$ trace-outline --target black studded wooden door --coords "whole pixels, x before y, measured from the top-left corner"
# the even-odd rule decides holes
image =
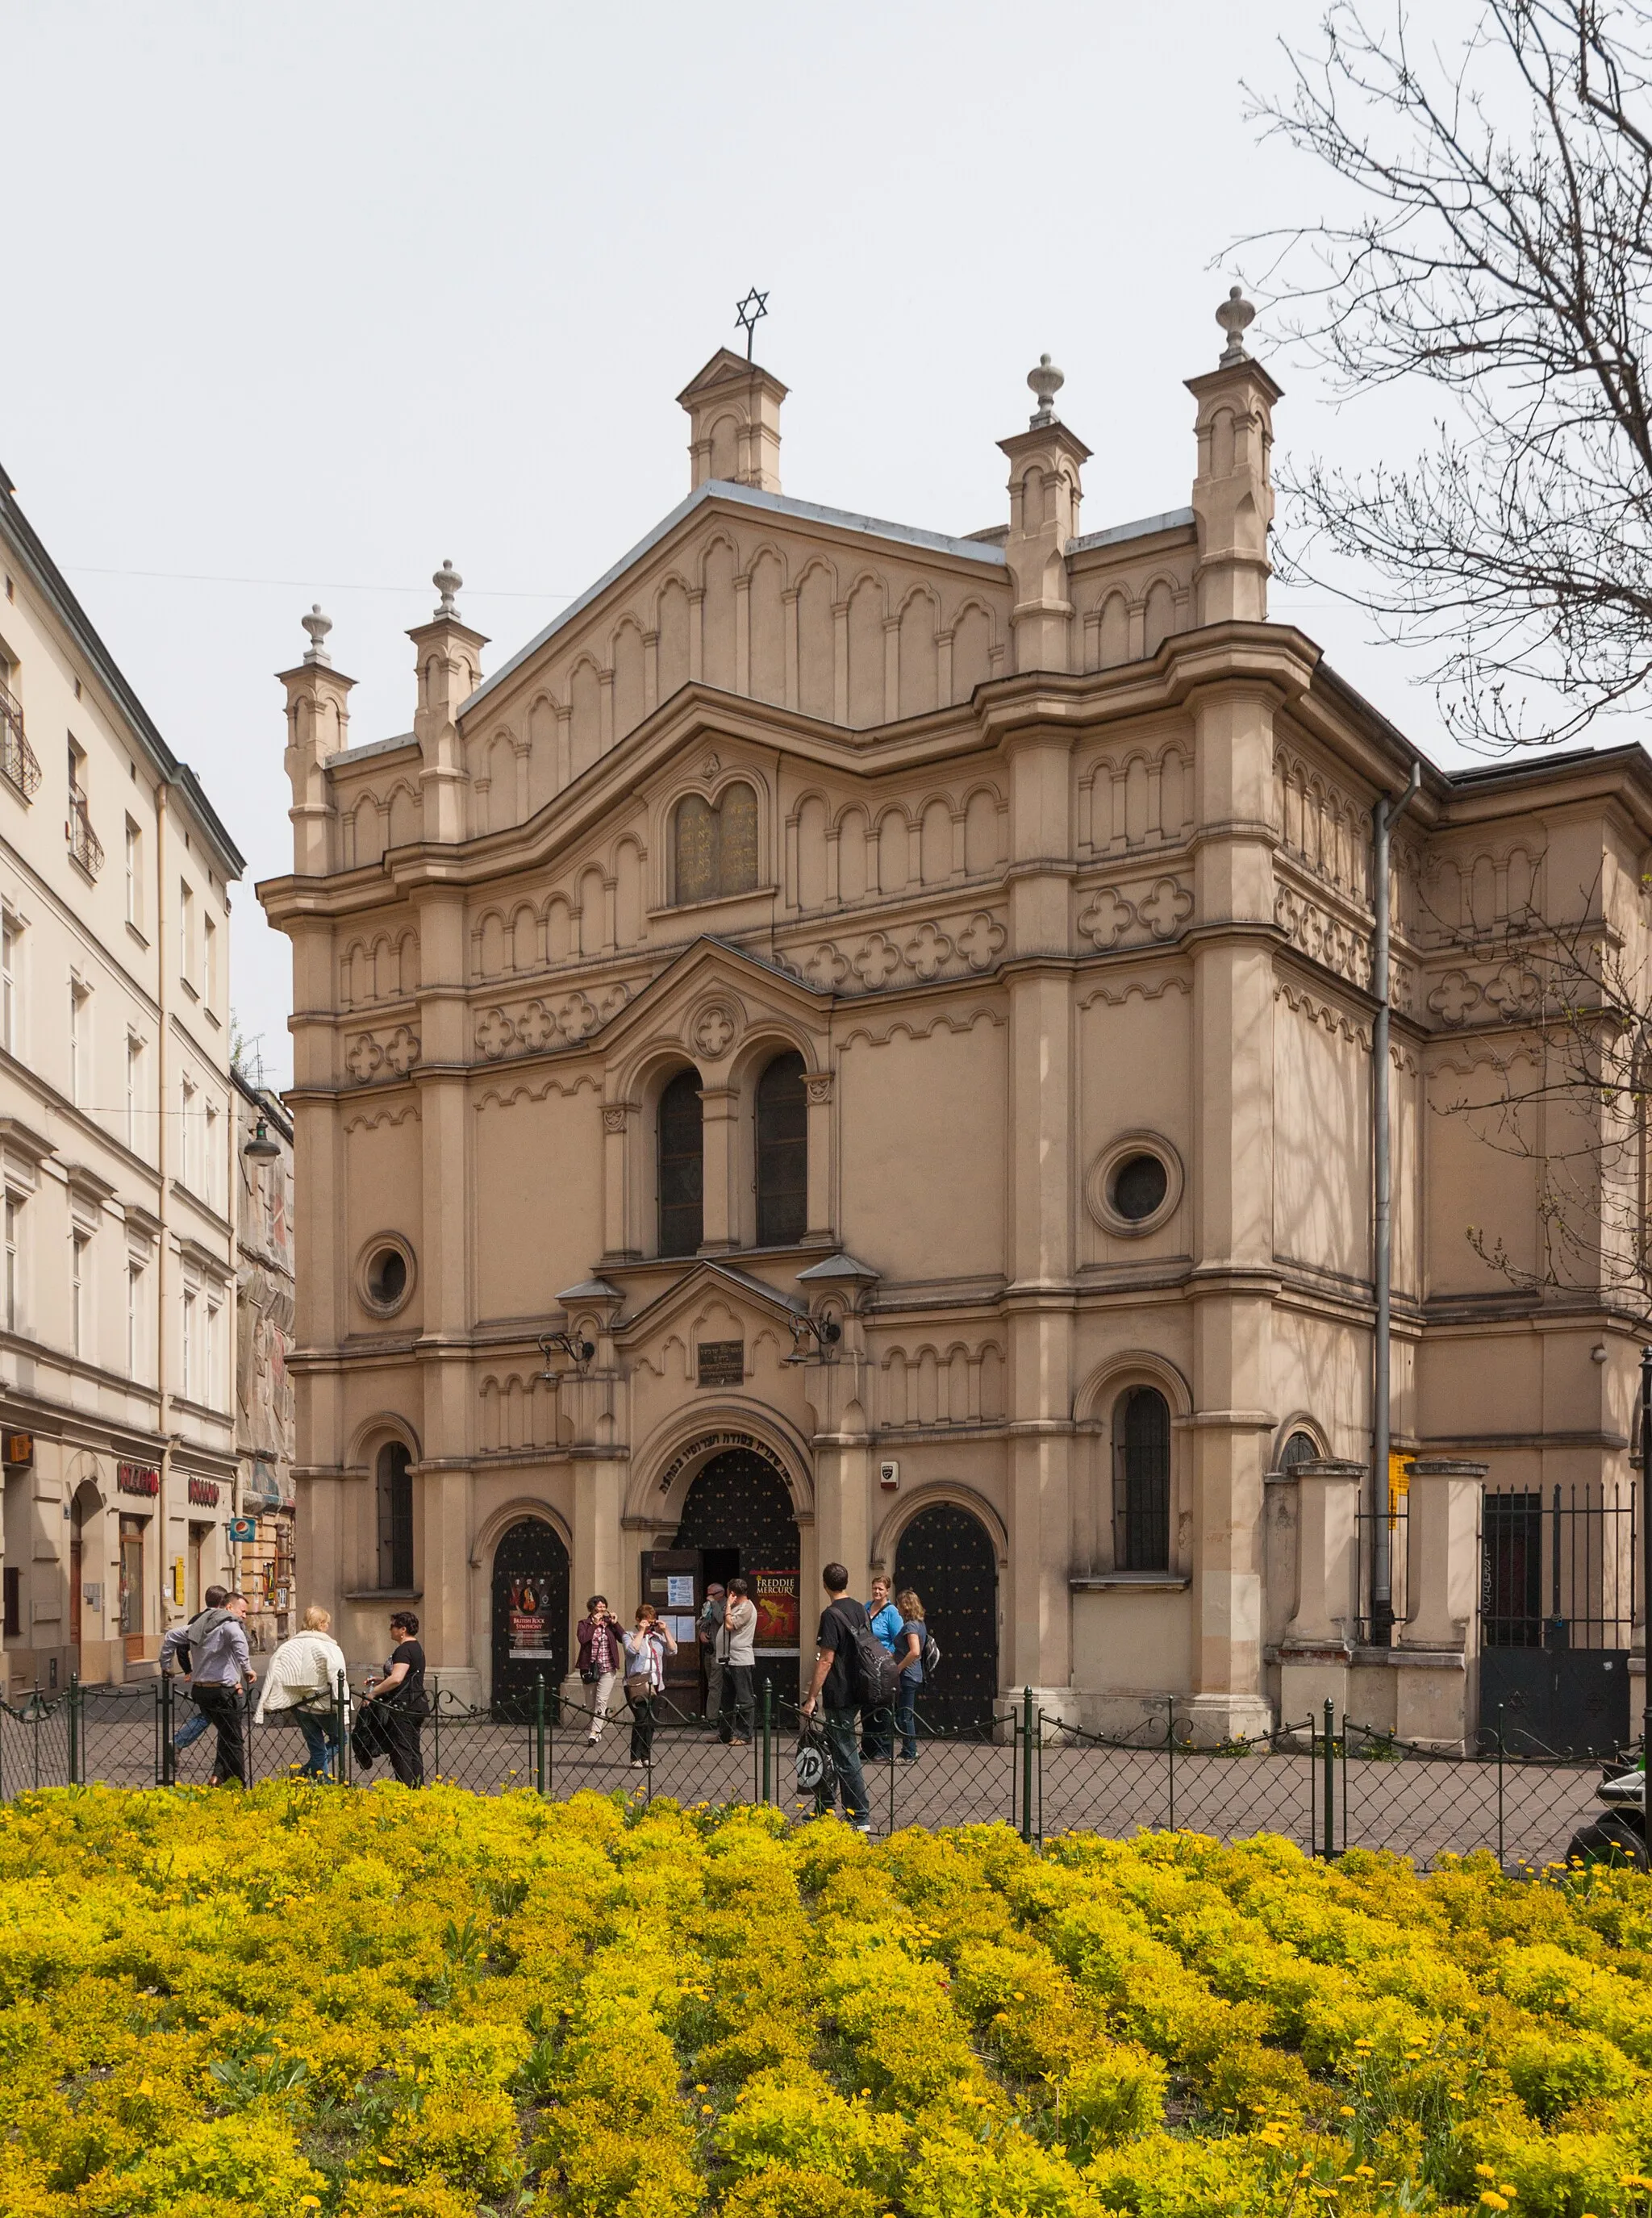
[[[920,1715],[930,1725],[943,1731],[971,1731],[989,1724],[998,1688],[997,1566],[992,1541],[980,1521],[965,1509],[948,1503],[922,1509],[901,1534],[896,1558],[896,1589],[914,1589],[924,1608],[928,1624],[942,1652],[942,1664],[932,1683],[926,1679],[919,1701]]]
[[[521,1720],[532,1715],[536,1679],[544,1677],[548,1703],[568,1670],[569,1622],[569,1563],[561,1536],[545,1520],[527,1517],[508,1527],[495,1548],[493,1575],[492,1708],[497,1718]]]
[[[724,1582],[736,1572],[746,1577],[759,1611],[756,1640],[755,1683],[760,1693],[765,1678],[772,1678],[776,1702],[796,1703],[798,1691],[798,1651],[806,1637],[812,1663],[813,1620],[800,1632],[798,1588],[799,1534],[791,1496],[783,1477],[766,1459],[748,1449],[732,1449],[714,1457],[693,1479],[685,1500],[675,1546],[700,1551],[707,1578]]]

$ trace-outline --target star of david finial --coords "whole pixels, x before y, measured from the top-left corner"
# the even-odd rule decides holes
[[[767,315],[767,292],[759,292],[754,285],[742,300],[736,304],[736,325],[746,332],[748,362],[752,361],[755,331],[756,322]]]

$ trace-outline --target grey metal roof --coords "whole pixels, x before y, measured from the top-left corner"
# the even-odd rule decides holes
[[[462,706],[459,714],[464,716],[598,598],[617,579],[648,554],[699,505],[714,498],[776,515],[824,524],[947,554],[997,570],[1007,567],[1003,548],[802,501],[728,481],[711,480],[697,487],[590,587],[570,604],[519,652],[481,683]]]
[[[1186,506],[1111,527],[1069,540],[1066,551],[1069,555],[1169,530],[1190,527],[1196,522],[1194,508]]]
[[[413,743],[416,735],[412,732],[404,734],[338,751],[331,759],[334,762],[343,761],[352,765],[366,758],[392,751]]]

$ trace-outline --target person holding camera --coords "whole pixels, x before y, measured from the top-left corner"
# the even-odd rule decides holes
[[[708,1583],[697,1629],[698,1642],[704,1653],[706,1677],[705,1714],[708,1725],[717,1730],[724,1706],[724,1666],[721,1638],[726,1608],[725,1589],[719,1582]]]
[[[661,1620],[653,1605],[644,1602],[638,1605],[634,1628],[623,1635],[625,1665],[624,1690],[632,1711],[630,1769],[646,1769],[651,1763],[655,1707],[663,1692],[665,1658],[677,1652],[677,1643],[669,1626]]]
[[[581,1682],[592,1689],[591,1728],[587,1736],[587,1747],[598,1746],[607,1719],[608,1707],[622,1674],[623,1654],[619,1625],[612,1614],[606,1596],[599,1594],[588,1598],[586,1614],[576,1628],[579,1672]]]

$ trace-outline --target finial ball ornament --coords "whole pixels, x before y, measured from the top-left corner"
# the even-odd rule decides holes
[[[1027,383],[1038,400],[1039,406],[1030,421],[1034,429],[1056,421],[1053,403],[1054,397],[1065,383],[1065,374],[1053,364],[1050,354],[1043,353],[1037,366],[1028,374]]]
[[[1243,335],[1255,318],[1256,308],[1244,295],[1240,288],[1236,284],[1215,312],[1215,320],[1227,336],[1227,344],[1220,358],[1220,366],[1227,366],[1250,359]]]
[[[332,620],[324,613],[319,603],[313,604],[311,611],[301,617],[301,625],[309,636],[311,643],[304,657],[306,662],[324,665],[330,664],[331,658],[326,646],[326,640],[332,627]]]
[[[442,566],[432,576],[432,582],[441,597],[436,614],[438,617],[452,616],[456,613],[455,597],[464,583],[463,578],[453,567],[450,558],[444,558]]]

